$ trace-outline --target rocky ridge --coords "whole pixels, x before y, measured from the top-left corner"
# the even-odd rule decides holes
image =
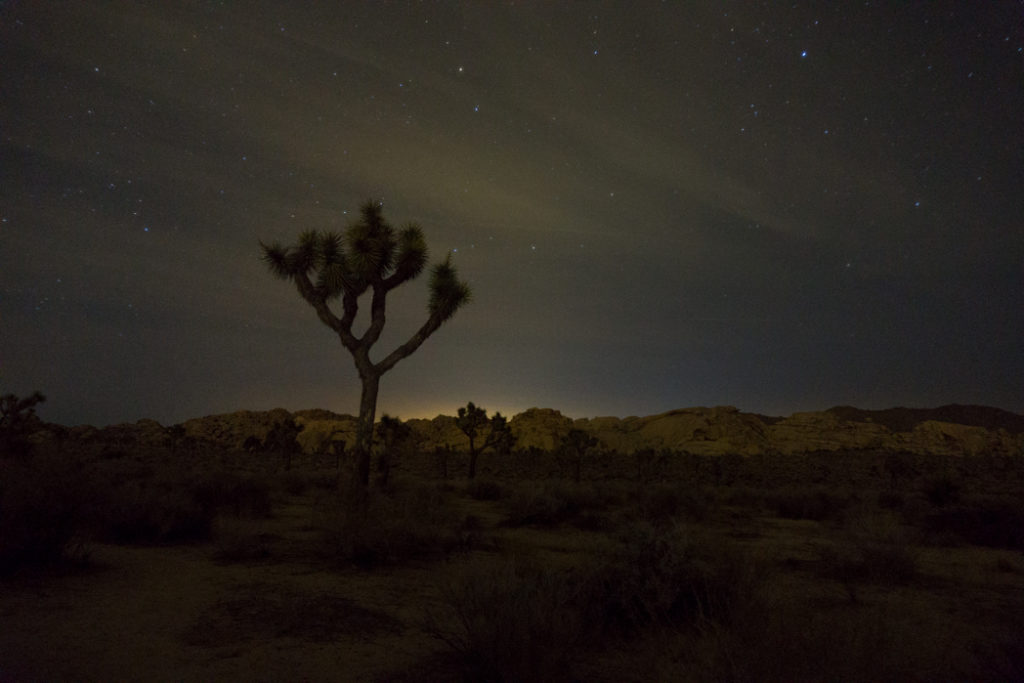
[[[518,449],[554,450],[571,429],[581,429],[596,437],[602,450],[629,453],[647,449],[691,452],[703,455],[793,453],[838,450],[879,450],[941,455],[1024,455],[1024,416],[994,408],[952,405],[930,410],[896,408],[880,411],[868,411],[844,406],[816,412],[800,412],[781,419],[743,412],[730,406],[684,408],[646,417],[602,417],[573,419],[553,409],[533,408],[512,417],[508,422]],[[102,428],[74,427],[68,432],[96,439],[113,436],[120,442],[162,444],[184,437],[198,444],[206,443],[240,450],[251,436],[263,440],[276,422],[292,420],[303,428],[297,439],[305,452],[324,451],[334,440],[354,444],[357,418],[321,410],[290,412],[281,408],[269,411],[242,411],[193,419],[166,429],[151,420]],[[441,415],[431,419],[407,420],[419,449],[426,451],[442,448],[468,451],[468,438],[457,428],[454,417]]]

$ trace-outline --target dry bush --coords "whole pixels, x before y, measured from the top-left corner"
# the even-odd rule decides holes
[[[662,484],[638,487],[634,495],[634,500],[639,518],[656,526],[670,524],[680,520],[697,521],[707,521],[713,509],[712,502],[704,488],[692,487],[684,488],[680,485]]]
[[[22,568],[33,568],[86,561],[87,555],[83,543],[87,529],[83,528],[86,512],[95,489],[90,476],[72,463],[54,457],[37,455],[31,459],[0,461],[0,574],[10,574]]]
[[[958,542],[991,547],[1024,550],[1024,500],[1008,495],[971,495],[924,514],[921,522],[927,536],[934,542],[954,544]]]
[[[841,521],[845,512],[855,501],[855,497],[848,493],[819,486],[798,487],[788,486],[765,493],[765,504],[781,518],[821,521]]]
[[[427,612],[424,629],[451,649],[466,681],[539,681],[570,680],[572,661],[583,641],[586,631],[573,585],[566,576],[510,557],[475,562],[448,574],[439,588],[442,609]]]
[[[588,617],[592,624],[613,635],[632,635],[648,627],[669,627],[724,625],[755,600],[764,572],[760,562],[722,539],[701,535],[679,524],[657,527],[647,523],[637,523],[622,531],[620,550],[605,563],[595,568],[585,582],[585,597],[582,602],[589,610]]]
[[[442,556],[450,552],[472,546],[477,537],[473,530],[465,528],[464,520],[453,506],[449,495],[435,485],[395,485],[387,492],[376,489],[352,490],[342,496],[334,494],[325,497],[318,505],[318,524],[328,554],[338,560],[364,567],[400,563],[416,558]]]
[[[927,602],[891,600],[853,606],[848,603],[830,608],[784,598],[767,602],[735,624],[731,630],[720,634],[714,652],[708,655],[710,673],[704,679],[758,683],[804,681],[904,681],[1019,680],[1019,663],[1006,643],[993,643],[981,630],[953,619]]]
[[[910,583],[918,576],[919,567],[918,558],[907,534],[892,516],[881,514],[863,514],[852,519],[834,542],[818,545],[818,574],[842,583],[851,599],[856,600],[859,586],[865,584],[892,586]]]
[[[468,482],[466,486],[466,492],[468,496],[476,500],[487,501],[498,500],[506,496],[507,492],[504,486],[495,480],[486,478],[476,478]]]
[[[548,527],[575,520],[581,516],[593,520],[593,513],[606,513],[611,508],[621,503],[622,497],[614,490],[591,483],[578,484],[558,481],[550,482],[530,483],[521,485],[504,501],[507,512],[506,526],[531,526]]]
[[[229,514],[238,517],[267,517],[271,508],[270,485],[264,478],[224,470],[196,473],[173,467],[158,469],[141,469],[137,478],[115,477],[96,499],[93,518],[98,536],[103,540],[123,544],[157,544],[202,541],[210,538],[215,518],[220,514]]]

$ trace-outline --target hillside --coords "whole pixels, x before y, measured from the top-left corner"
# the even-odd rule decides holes
[[[894,408],[883,410],[864,410],[843,405],[823,411],[795,413],[787,417],[771,417],[743,412],[733,406],[683,408],[645,417],[601,417],[573,419],[549,408],[533,408],[511,417],[509,424],[519,450],[554,450],[570,429],[582,429],[598,439],[600,449],[628,454],[643,450],[666,450],[708,455],[736,454],[745,455],[863,449],[943,455],[1024,454],[1024,415],[984,406],[949,405],[931,409]],[[81,439],[165,444],[185,440],[191,444],[209,444],[228,449],[242,449],[251,436],[262,441],[277,422],[290,419],[303,428],[297,440],[305,452],[325,451],[333,440],[354,444],[357,419],[320,409],[291,412],[279,408],[269,411],[243,411],[197,418],[166,428],[151,420],[97,429],[83,425],[66,431]],[[457,428],[454,417],[441,415],[431,419],[408,419],[417,447],[425,452],[437,449],[468,450],[468,440]]]

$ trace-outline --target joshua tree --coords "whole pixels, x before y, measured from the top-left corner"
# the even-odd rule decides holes
[[[598,444],[598,440],[586,432],[577,428],[572,428],[562,440],[562,448],[572,456],[574,469],[574,478],[575,482],[579,483],[581,479],[581,469],[582,461],[587,452]]]
[[[472,480],[475,476],[478,455],[488,447],[494,447],[497,451],[511,446],[512,436],[508,428],[506,419],[498,411],[489,421],[486,414],[486,410],[469,402],[466,407],[459,407],[456,422],[457,426],[470,439],[470,456],[468,477]],[[478,450],[475,441],[479,430],[489,424],[490,430],[483,443]]]
[[[7,394],[0,397],[0,456],[9,455],[23,455],[29,451],[29,445],[26,437],[38,420],[35,414],[35,407],[46,400],[44,395],[37,391],[25,398],[19,398],[13,394]]]
[[[381,440],[382,450],[378,463],[378,482],[383,487],[387,486],[391,468],[396,459],[398,449],[405,445],[412,432],[411,428],[405,424],[398,418],[384,414],[376,427]]]
[[[289,419],[275,423],[264,440],[263,445],[265,450],[279,453],[284,456],[286,464],[285,469],[290,471],[293,455],[302,451],[301,446],[296,439],[305,425],[297,425],[293,420]]]
[[[310,231],[302,232],[296,245],[288,247],[275,243],[268,245],[261,243],[263,259],[276,276],[294,282],[301,297],[313,307],[322,323],[337,333],[342,345],[352,356],[362,384],[354,476],[357,483],[364,487],[369,483],[370,451],[380,377],[409,355],[471,298],[468,283],[459,280],[450,255],[432,268],[427,321],[404,343],[378,362],[370,360],[370,350],[378,340],[385,325],[386,297],[394,288],[419,276],[427,262],[427,249],[422,230],[412,223],[397,231],[383,219],[380,203],[368,202],[362,208],[362,218],[342,233]],[[360,338],[352,332],[361,295],[371,292],[370,323]],[[339,297],[342,303],[342,316],[337,316],[328,305]]]

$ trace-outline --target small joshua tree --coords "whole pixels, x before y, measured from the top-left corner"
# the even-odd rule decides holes
[[[475,406],[473,402],[469,402],[466,407],[459,407],[456,423],[459,428],[470,439],[470,456],[468,478],[474,479],[476,471],[476,465],[479,454],[489,447],[493,447],[497,450],[506,450],[511,447],[512,437],[505,418],[497,411],[493,417],[488,420],[485,409]],[[489,425],[490,429],[482,445],[478,449],[476,445],[476,439],[481,429]]]
[[[578,483],[581,481],[581,468],[583,459],[588,451],[598,445],[597,439],[581,429],[573,428],[566,435],[562,441],[562,448],[569,453],[572,458],[574,473],[574,481]]]
[[[470,286],[459,279],[450,257],[432,267],[427,321],[406,341],[376,363],[370,359],[370,350],[378,340],[385,325],[386,298],[391,291],[418,276],[427,263],[427,249],[422,229],[411,223],[398,232],[383,219],[380,203],[368,202],[362,208],[360,221],[348,227],[343,233],[303,231],[296,246],[286,247],[277,243],[261,245],[264,260],[276,276],[294,283],[301,297],[315,310],[320,321],[336,333],[344,347],[352,356],[362,384],[359,419],[355,448],[356,456],[355,481],[364,488],[369,482],[370,452],[380,378],[400,361],[415,352],[421,344],[470,299]],[[371,293],[369,326],[361,337],[351,330],[358,311],[360,296]],[[342,316],[337,316],[328,304],[341,298]]]
[[[291,419],[280,421],[273,425],[263,442],[264,449],[270,451],[278,453],[284,456],[286,462],[285,470],[291,469],[293,455],[301,451],[301,446],[296,439],[303,428],[302,424],[297,426]]]
[[[28,452],[29,448],[27,437],[30,430],[38,420],[35,414],[35,407],[46,400],[44,395],[37,391],[25,398],[19,398],[13,394],[7,394],[0,397],[0,456],[12,455],[22,455]]]
[[[384,414],[377,425],[377,432],[380,438],[382,449],[378,462],[378,482],[383,488],[388,485],[391,468],[397,458],[397,451],[404,445],[411,435],[411,429],[398,418]]]

